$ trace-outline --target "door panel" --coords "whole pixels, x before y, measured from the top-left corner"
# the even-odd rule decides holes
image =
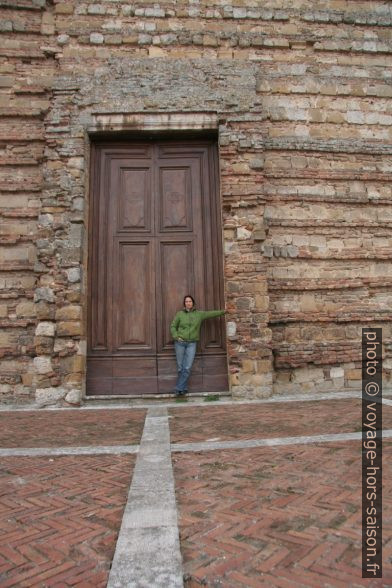
[[[119,172],[118,211],[117,226],[119,231],[151,231],[151,170],[148,168],[138,168],[120,167]]]
[[[87,376],[87,395],[129,395],[167,393],[173,391],[176,375],[174,351],[170,333],[170,323],[175,313],[182,305],[183,296],[188,293],[194,295],[200,308],[221,308],[223,304],[221,236],[217,181],[216,145],[208,141],[159,141],[129,144],[96,144],[93,150],[89,253],[89,294]],[[224,326],[224,319],[205,320],[190,383],[190,391],[228,390]]]
[[[179,167],[174,164],[170,167],[165,165],[160,167],[158,192],[159,214],[160,221],[159,226],[160,232],[185,231],[192,231],[192,190],[191,169],[188,167]]]
[[[173,347],[172,338],[170,332],[170,324],[174,316],[178,309],[178,299],[179,293],[187,293],[193,291],[194,283],[194,275],[193,260],[195,255],[192,241],[170,242],[164,241],[159,243],[160,264],[161,272],[159,303],[161,310],[161,314],[160,319],[157,324],[158,330],[158,352],[169,351],[172,353]]]
[[[155,341],[156,337],[155,321],[151,311],[154,306],[154,297],[152,293],[155,289],[154,277],[153,242],[128,242],[118,241],[114,255],[115,273],[113,299],[114,328],[117,335],[113,350],[129,350],[133,349],[155,351],[156,347]]]

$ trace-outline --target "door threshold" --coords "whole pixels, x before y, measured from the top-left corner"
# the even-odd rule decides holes
[[[106,405],[117,405],[123,403],[131,405],[146,404],[155,404],[171,402],[175,402],[177,398],[174,394],[149,394],[147,395],[96,395],[86,396],[83,400],[83,405],[92,405],[102,403]],[[187,402],[199,402],[203,400],[207,402],[217,400],[225,400],[232,399],[231,393],[229,391],[212,392],[190,393],[186,395]]]

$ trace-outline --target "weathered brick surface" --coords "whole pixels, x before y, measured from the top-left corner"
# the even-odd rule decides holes
[[[1,458],[0,463],[0,581],[2,588],[19,587],[23,588],[51,586],[82,586],[93,588],[106,586],[110,567],[120,526],[135,456],[67,457],[50,458]]]
[[[353,432],[361,430],[362,416],[362,401],[358,399],[332,401],[271,403],[253,405],[194,407],[189,407],[170,410],[170,427],[171,443],[178,443],[207,441],[212,439],[217,441],[253,439],[326,434],[344,432]],[[392,407],[383,404],[383,429],[392,429]]]
[[[388,563],[391,556],[392,506],[390,491],[383,494],[383,559],[385,563],[382,579],[368,580],[361,579],[361,487],[360,481],[361,457],[356,441],[323,444],[189,454],[174,454],[173,459],[178,503],[181,546],[187,588],[195,588],[200,586],[234,588],[267,587],[278,588],[322,588],[347,586],[381,588],[392,584],[392,571]],[[388,480],[391,475],[391,442],[384,442],[383,479]]]
[[[142,434],[146,412],[143,408],[136,410],[95,410],[81,411],[42,411],[0,412],[0,447],[60,447],[106,445],[121,445],[138,444]]]
[[[5,362],[0,371],[0,397],[4,402],[33,400],[36,394],[41,403],[77,403],[84,388],[86,343],[86,298],[88,270],[84,265],[87,237],[89,146],[87,136],[105,128],[97,122],[100,115],[119,114],[122,121],[107,130],[147,129],[142,117],[156,113],[216,113],[219,146],[225,258],[225,289],[229,326],[228,349],[231,392],[237,397],[265,396],[286,391],[358,388],[361,327],[370,325],[383,327],[385,365],[384,386],[391,387],[391,159],[391,8],[384,1],[324,3],[283,2],[179,2],[60,2],[11,0],[3,3],[0,30],[0,135],[2,154],[0,165],[0,321],[5,335],[0,341],[0,353]],[[54,323],[54,334],[44,337],[34,333],[41,321]],[[51,370],[44,373],[37,370],[33,357],[50,358]],[[135,124],[125,122],[137,112],[142,118]]]

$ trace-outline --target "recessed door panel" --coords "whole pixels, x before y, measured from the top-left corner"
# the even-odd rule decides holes
[[[113,322],[117,336],[115,348],[116,351],[126,350],[155,351],[155,336],[154,297],[151,293],[155,291],[153,259],[153,242],[127,242],[119,241],[115,253],[115,258],[117,262],[115,276],[115,282],[116,286],[113,293]]]
[[[121,167],[119,170],[119,182],[118,205],[117,226],[119,231],[151,231],[151,176],[149,168],[137,168]]]
[[[161,288],[161,298],[159,302],[162,314],[158,327],[158,334],[159,350],[173,350],[172,337],[170,333],[170,324],[174,316],[178,309],[179,297],[183,293],[194,292],[194,246],[193,241],[182,241],[172,242],[162,241],[160,245]]]
[[[171,167],[165,166],[160,167],[159,184],[160,218],[160,231],[165,232],[176,231],[180,232],[187,231],[192,231],[192,222],[193,218],[192,211],[192,193],[191,172],[190,167],[181,167],[173,165]]]

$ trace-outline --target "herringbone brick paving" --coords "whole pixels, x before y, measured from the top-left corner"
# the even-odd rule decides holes
[[[307,588],[392,587],[392,508],[391,485],[386,482],[391,479],[392,443],[384,440],[383,477],[384,483],[383,502],[384,574],[382,580],[365,580],[361,578],[361,449],[359,443],[353,441],[308,445],[173,454],[182,553],[187,588],[201,587],[245,588],[258,587]]]
[[[169,410],[171,438],[171,443],[196,442],[210,440],[226,441],[231,440],[312,435],[361,431],[361,399],[355,398],[350,399],[297,402],[213,406],[174,408]],[[383,428],[392,428],[392,406],[383,405]]]
[[[366,581],[360,579],[360,450],[356,441],[324,444],[180,454],[173,455],[181,517],[181,535],[187,588],[204,586],[229,588],[262,587],[295,587],[392,586],[392,580],[386,558],[391,558],[391,542],[384,547],[384,581]],[[136,456],[119,456],[32,458],[0,458],[0,587],[105,587],[130,481],[130,473]],[[223,440],[356,431],[360,424],[360,399],[334,401],[286,403],[187,407],[173,409],[176,418],[170,419],[176,441],[199,441],[218,437]],[[0,413],[0,438],[5,446],[75,446],[139,443],[146,411],[138,409],[84,411],[37,411]],[[390,487],[384,489],[384,539],[391,537]],[[384,482],[389,472],[385,463],[391,452],[386,439],[384,445]],[[391,407],[383,406],[384,426],[389,426]]]
[[[85,588],[105,588],[127,497],[133,466],[136,459],[134,455],[91,456],[69,456],[50,458],[0,458],[0,588],[36,588],[77,586]]]
[[[55,447],[139,444],[142,432],[146,413],[146,409],[137,409],[111,410],[64,411],[30,411],[0,412],[0,446],[9,448],[18,447]]]

